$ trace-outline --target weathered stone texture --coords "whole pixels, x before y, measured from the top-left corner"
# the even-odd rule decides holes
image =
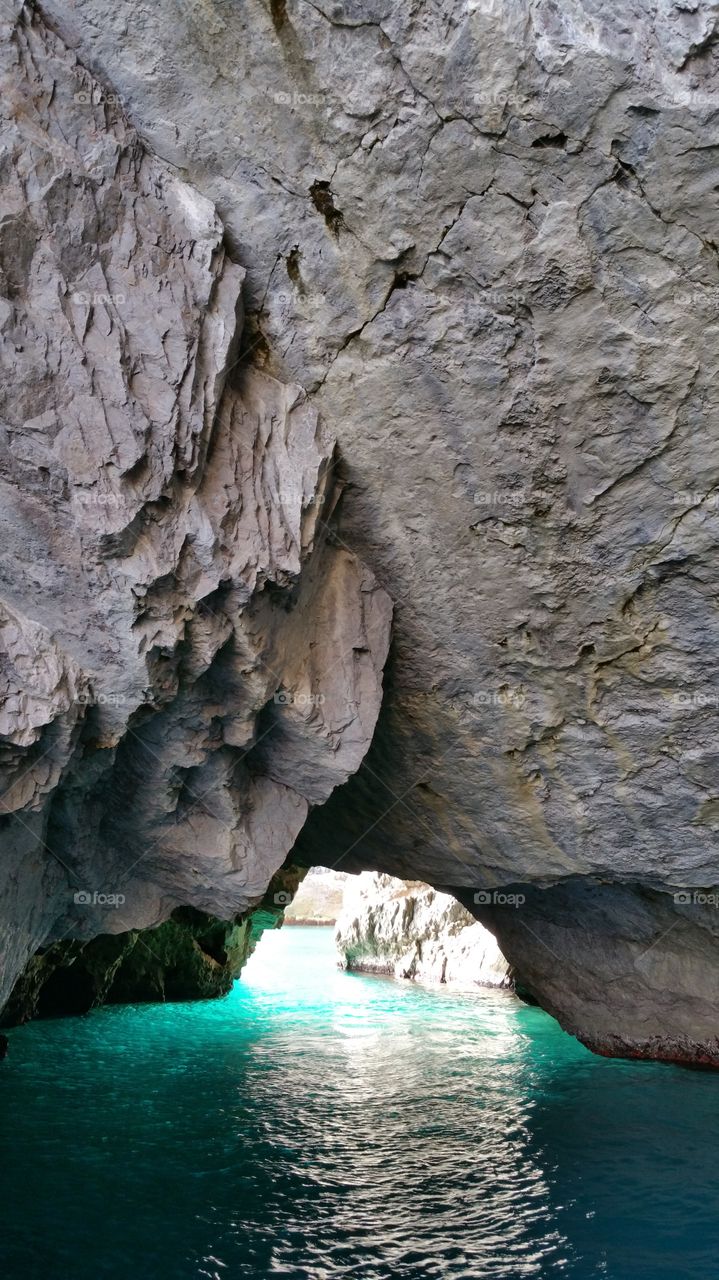
[[[0,476],[0,597],[3,873],[2,998],[30,954],[41,944],[154,927],[184,906],[231,921],[257,904],[289,852],[309,810],[358,767],[371,737],[379,706],[391,611],[388,598],[353,553],[327,539],[327,523],[339,490],[334,468],[334,441],[303,391],[250,366],[243,355],[240,292],[244,271],[229,259],[215,207],[142,146],[115,97],[103,90],[31,8],[16,6],[3,29],[2,124]]]
[[[536,995],[585,1038],[610,1044],[694,1040],[702,1054],[716,1009],[716,909],[701,902],[674,903],[675,891],[708,891],[717,880],[717,513],[719,509],[718,21],[716,4],[530,0],[285,0],[267,5],[260,0],[44,1],[44,11],[106,86],[99,106],[71,112],[71,139],[94,127],[101,137],[77,145],[91,165],[122,166],[112,128],[113,92],[157,160],[133,160],[139,183],[168,165],[220,211],[234,257],[243,264],[254,387],[296,386],[300,413],[318,412],[339,442],[347,485],[338,518],[341,544],[357,549],[398,604],[392,678],[372,752],[356,779],[313,813],[300,841],[304,859],[417,877],[465,894],[518,883],[543,889],[509,920],[499,906],[482,910]],[[134,462],[150,396],[164,404],[180,472],[193,473],[232,329],[218,280],[220,241],[199,235],[216,268],[184,263],[181,286],[196,300],[160,355],[162,323],[145,338],[162,370],[161,388],[144,369],[121,427],[115,409],[128,392],[116,360],[103,370],[102,493],[119,483],[130,504],[152,500],[145,469]],[[34,526],[14,521],[28,567],[20,605],[8,585],[7,604],[45,626],[82,673],[115,669],[128,684],[145,679],[145,655],[124,644],[124,611],[117,605],[101,662],[94,662],[49,619],[42,571],[48,543],[72,580],[77,557],[62,524],[34,499]],[[87,488],[76,421],[93,358],[116,341],[106,306],[84,340],[89,364],[64,380],[70,407],[45,487],[61,484],[69,456]],[[186,535],[188,515],[174,488],[157,573],[176,571],[180,548],[211,591],[219,578]],[[47,357],[27,332],[19,355],[25,419],[36,420]],[[74,237],[67,184],[49,188],[74,271],[68,291],[92,271]],[[155,585],[143,625],[158,663],[177,630]],[[12,289],[24,284],[35,233],[9,227]],[[108,615],[105,580],[96,573],[90,604],[64,588],[66,614]],[[199,383],[182,384],[188,336],[202,330]],[[148,533],[144,524],[132,560],[139,593],[148,592]],[[166,195],[141,201],[148,236],[175,186],[168,176]],[[323,794],[312,753],[302,755],[308,793]],[[586,909],[602,938],[585,968]],[[684,947],[692,952],[693,1005],[685,1003]],[[59,303],[52,299],[58,357],[65,351]],[[59,67],[55,105],[75,91]],[[607,995],[615,974],[630,974],[623,997]],[[284,830],[300,830],[303,814],[282,810]],[[108,279],[120,289],[128,268],[121,256]],[[129,352],[139,340],[131,319],[121,316]],[[112,528],[119,540],[135,537],[119,513]],[[205,332],[200,322],[211,295],[215,320]],[[123,717],[104,713],[103,733]],[[156,441],[160,471],[170,457]]]

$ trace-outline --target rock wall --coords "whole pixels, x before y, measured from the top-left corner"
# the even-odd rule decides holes
[[[57,791],[51,826],[60,856],[78,858],[82,887],[101,886],[157,837],[135,897],[148,925],[188,895],[202,910],[243,909],[302,827],[297,858],[350,870],[375,868],[450,889],[492,926],[532,994],[598,1050],[719,1063],[715,1010],[719,952],[716,759],[719,260],[717,256],[719,29],[715,4],[530,0],[135,0],[43,0],[42,12],[100,81],[97,89],[37,20],[13,26],[20,5],[3,0],[12,36],[5,51],[17,164],[2,234],[11,337],[31,286],[34,312],[17,330],[10,377],[11,478],[0,593],[7,603],[16,685],[41,650],[44,686],[8,724],[17,785],[8,897],[13,964],[43,936],[66,873],[42,854],[46,790]],[[283,677],[298,653],[280,600],[302,568],[300,668],[320,671],[329,615],[314,599],[361,598],[381,623],[353,614],[348,629],[385,636],[386,603],[347,548],[360,553],[397,604],[392,666],[378,732],[362,770],[322,808],[314,804],[356,767],[377,709],[374,692],[356,732],[334,722],[348,749],[335,755],[295,709],[275,711],[265,662]],[[282,751],[258,753],[250,816],[219,781],[223,820],[242,829],[240,860],[259,869],[241,892],[223,892],[239,840],[203,813],[201,833],[173,819],[178,772],[212,786],[251,741],[258,714],[281,720]],[[345,488],[333,544],[318,545],[314,499],[331,464],[325,430],[339,439]],[[197,709],[196,672],[210,660],[208,682],[222,687],[230,748],[210,749],[215,720]],[[229,592],[232,620],[242,611],[242,683],[199,599],[213,612]],[[229,386],[238,278],[211,206],[218,208],[246,303],[241,390]],[[70,768],[81,733],[101,744],[96,775]],[[95,692],[129,699],[77,716],[86,677]],[[375,691],[383,643],[355,647]],[[299,469],[303,496],[288,504],[277,495]],[[71,535],[66,498],[52,497],[70,474],[75,501]],[[94,822],[72,823],[83,788]],[[17,762],[50,751],[22,781]],[[305,442],[284,455],[289,422]],[[207,891],[193,889],[199,848]],[[178,645],[186,645],[189,675],[178,674]],[[125,802],[136,790],[142,831]]]
[[[347,880],[342,911],[337,921],[335,939],[342,967],[356,971],[383,974],[426,982],[468,987],[477,986],[506,987],[511,985],[511,972],[492,934],[472,917],[453,896],[440,893],[421,882],[402,881],[384,874],[364,873]]]
[[[309,812],[358,766],[374,730],[390,628],[390,600],[356,556],[330,536],[328,522],[338,493],[333,439],[302,390],[251,367],[243,354],[241,287],[245,272],[230,259],[213,205],[143,147],[115,98],[102,89],[31,7],[15,6],[2,29],[2,207],[0,215],[2,366],[0,448],[0,780],[3,874],[0,896],[1,1006],[30,956],[41,946],[122,934],[117,954],[130,945],[130,931],[155,928],[183,907],[231,922],[259,904]]]

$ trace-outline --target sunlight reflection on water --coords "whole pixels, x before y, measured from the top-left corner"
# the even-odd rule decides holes
[[[288,928],[265,937],[230,996],[221,1002],[103,1009],[82,1020],[67,1019],[16,1028],[2,1078],[6,1104],[0,1124],[11,1179],[0,1204],[4,1276],[70,1280],[188,1277],[401,1280],[544,1277],[697,1280],[713,1275],[718,1244],[719,1179],[711,1141],[719,1080],[676,1069],[595,1059],[539,1010],[526,1007],[507,992],[457,993],[337,971],[331,930]]]

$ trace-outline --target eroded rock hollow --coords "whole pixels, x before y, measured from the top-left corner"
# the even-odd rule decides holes
[[[4,947],[11,975],[49,938],[155,925],[186,904],[226,920],[256,904],[297,838],[294,859],[422,879],[454,893],[493,930],[526,991],[597,1051],[717,1064],[717,629],[718,43],[717,7],[537,0],[171,1],[45,0],[41,10],[6,0],[2,335],[6,349],[1,574],[6,659]],[[128,876],[122,908],[70,912],[68,867],[88,891]],[[395,603],[395,641],[372,747],[389,626],[389,596]],[[328,528],[335,490],[332,439],[339,440],[345,492]]]

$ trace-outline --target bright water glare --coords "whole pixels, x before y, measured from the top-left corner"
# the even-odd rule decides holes
[[[266,936],[229,998],[218,1002],[102,1009],[85,1018],[38,1022],[11,1032],[11,1055],[0,1066],[4,1184],[0,1205],[0,1255],[6,1280],[183,1280],[204,1276],[214,1280],[402,1280],[565,1277],[569,1280],[710,1280],[719,1273],[719,1169],[715,1140],[719,1078],[666,1066],[607,1061],[594,1057],[543,1013],[502,992],[455,993],[336,971],[331,929],[287,928]]]

